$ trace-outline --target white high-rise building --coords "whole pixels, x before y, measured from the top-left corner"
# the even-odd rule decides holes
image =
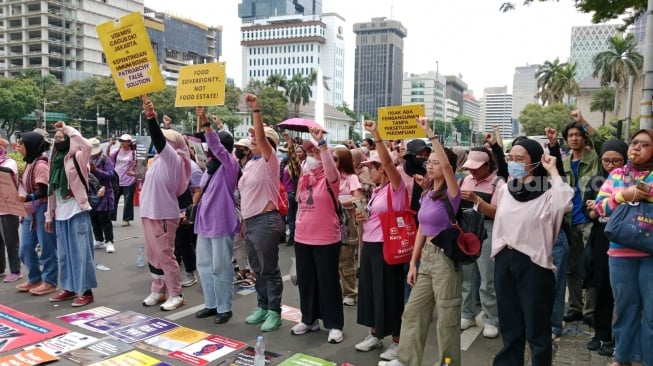
[[[441,120],[445,120],[445,101],[444,94],[446,82],[446,78],[436,72],[430,71],[423,74],[412,74],[404,73],[402,89],[402,105],[419,104],[424,104],[425,108],[425,115],[432,120],[436,119]]]
[[[319,80],[312,87],[311,101],[315,99],[319,87],[324,94],[324,103],[334,106],[341,106],[344,98],[344,76],[345,42],[343,28],[346,19],[334,13],[325,13],[320,15],[288,15],[255,20],[243,23],[241,29],[242,61],[242,84],[245,88],[252,79],[264,82],[272,75],[283,75],[289,80],[296,74],[307,75],[321,67],[325,80]],[[324,82],[329,86],[328,91],[324,86]]]
[[[492,132],[492,125],[498,125],[501,136],[505,138],[509,138],[513,137],[512,109],[513,105],[513,100],[512,95],[507,93],[507,86],[502,87],[484,88],[484,95],[481,107],[484,127],[484,131],[488,132]]]
[[[472,92],[470,91],[463,93],[463,101],[462,114],[468,116],[472,118],[472,125],[471,127],[472,131],[477,132],[481,131],[481,122],[480,101],[476,100]]]
[[[0,66],[0,75],[7,77],[16,77],[29,68],[37,70],[44,76],[50,74],[63,81],[68,81],[82,78],[92,75],[106,76],[110,74],[96,30],[97,25],[136,11],[144,11],[144,0],[98,1],[53,1],[13,0],[0,2]]]
[[[513,98],[513,106],[512,117],[518,119],[521,112],[527,104],[538,103],[537,95],[538,91],[537,80],[535,76],[542,65],[529,65],[520,67],[516,67],[513,80],[513,88],[512,92]]]
[[[576,80],[580,82],[586,77],[591,75],[594,71],[593,58],[597,53],[604,51],[608,49],[607,40],[616,34],[620,33],[618,24],[602,24],[595,25],[572,27],[571,35],[570,58],[570,63],[576,63]]]

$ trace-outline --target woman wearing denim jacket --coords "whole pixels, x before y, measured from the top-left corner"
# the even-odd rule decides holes
[[[52,220],[55,221],[57,237],[57,250],[60,278],[61,292],[49,299],[54,302],[73,299],[72,306],[77,307],[86,305],[94,301],[92,289],[97,287],[97,281],[94,260],[94,241],[90,215],[91,208],[88,201],[87,190],[89,169],[88,168],[92,147],[90,142],[71,126],[66,126],[64,122],[60,121],[55,124],[56,129],[54,147],[50,168],[48,207],[46,214],[46,231],[52,232],[53,228]],[[78,174],[78,168],[82,175]]]
[[[628,366],[635,361],[647,366],[653,364],[653,256],[611,241],[608,248],[610,280],[613,293],[615,318],[612,329],[615,340],[614,359],[610,366]],[[650,188],[653,184],[653,129],[642,129],[633,136],[628,151],[629,162],[625,167],[613,169],[603,184],[595,200],[596,210],[601,217],[609,217],[618,206],[627,202],[653,201]],[[648,185],[645,190],[639,183]]]

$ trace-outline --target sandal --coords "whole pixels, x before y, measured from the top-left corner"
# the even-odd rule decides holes
[[[236,271],[234,277],[234,279],[233,284],[237,284],[241,283],[246,280],[246,275],[240,272],[241,271]]]
[[[245,288],[251,288],[255,287],[256,281],[256,277],[250,272],[248,272],[245,279],[240,283],[240,287]]]

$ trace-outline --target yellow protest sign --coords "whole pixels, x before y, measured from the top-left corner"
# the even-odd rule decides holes
[[[203,106],[216,105],[224,105],[225,95],[225,90],[226,68],[225,62],[212,63],[186,66],[180,68],[176,96],[175,107]]]
[[[425,112],[424,105],[406,105],[402,106],[383,107],[378,109],[378,128],[381,138],[386,139],[401,139],[422,138],[426,136],[424,130],[420,128],[417,122],[417,117],[424,116]]]
[[[152,92],[164,89],[165,84],[162,76],[140,12],[134,12],[117,19],[97,25],[96,29],[116,86],[123,101],[124,100]]]

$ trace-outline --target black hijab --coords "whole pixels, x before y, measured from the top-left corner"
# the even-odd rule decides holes
[[[627,154],[628,148],[627,144],[623,141],[615,138],[610,138],[601,145],[600,158],[605,153],[609,151],[614,151],[620,154],[622,158],[625,162],[627,159]],[[603,167],[603,164],[601,164],[600,174],[605,178],[607,178],[609,174]]]
[[[31,163],[42,155],[48,149],[50,145],[45,139],[43,135],[37,132],[29,131],[31,132],[25,132],[20,134],[19,137],[21,141],[25,148],[26,154],[23,159],[27,163]]]
[[[542,146],[535,140],[526,138],[516,141],[513,146],[522,146],[527,152],[531,159],[531,166],[538,164],[531,173],[533,179],[527,182],[523,182],[518,179],[513,179],[508,182],[508,189],[513,198],[520,202],[526,202],[537,198],[549,189],[548,174],[541,164],[541,160],[544,153]]]
[[[229,133],[225,131],[218,132],[218,136],[222,145],[224,146],[227,151],[231,152],[233,151],[234,141],[233,136]],[[208,154],[210,158],[207,163],[207,173],[213,175],[221,165],[221,163],[209,149]]]

